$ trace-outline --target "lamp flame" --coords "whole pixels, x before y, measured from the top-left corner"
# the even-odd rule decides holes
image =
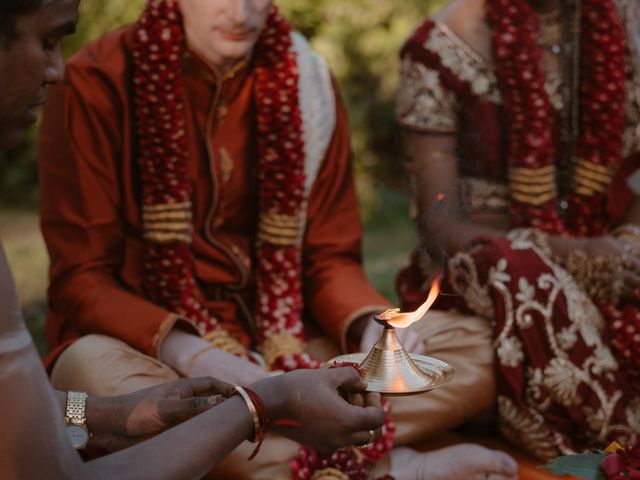
[[[414,312],[401,313],[399,308],[395,308],[389,309],[381,313],[378,317],[382,320],[386,321],[390,325],[397,328],[406,328],[418,321],[427,313],[439,295],[441,288],[441,277],[439,274],[434,280],[432,284],[426,301]]]

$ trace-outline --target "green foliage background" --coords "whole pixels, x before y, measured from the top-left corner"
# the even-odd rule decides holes
[[[365,218],[384,201],[376,193],[382,178],[386,186],[397,189],[402,185],[402,175],[399,163],[395,161],[398,151],[393,122],[393,101],[398,69],[397,53],[403,42],[420,19],[442,4],[444,0],[280,0],[276,2],[296,28],[310,38],[314,46],[328,61],[340,85],[349,112],[352,129],[352,139]],[[0,162],[0,203],[4,206],[33,206],[37,197],[37,181],[34,146],[35,132],[30,132],[23,144],[12,152],[5,154],[7,161]],[[81,4],[80,20],[77,33],[65,43],[65,53],[71,54],[86,42],[137,17],[146,0],[83,0]]]

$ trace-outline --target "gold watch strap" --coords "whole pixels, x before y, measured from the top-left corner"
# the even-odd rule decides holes
[[[70,423],[79,424],[84,424],[86,421],[86,404],[87,394],[84,392],[71,392],[67,392],[66,418]]]

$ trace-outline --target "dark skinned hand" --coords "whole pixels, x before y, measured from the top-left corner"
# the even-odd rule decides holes
[[[147,439],[199,414],[220,403],[229,393],[231,386],[224,382],[211,378],[197,378],[195,379],[184,379],[134,392],[127,395],[111,397],[89,397],[87,405],[87,422],[92,434],[90,445],[113,451],[122,449]]]
[[[251,386],[264,400],[272,419],[285,419],[300,423],[301,427],[275,426],[269,430],[321,451],[329,451],[349,445],[362,445],[369,441],[371,429],[375,432],[377,439],[385,417],[379,394],[366,392],[366,385],[354,367],[343,367],[334,369],[300,370],[257,382]]]

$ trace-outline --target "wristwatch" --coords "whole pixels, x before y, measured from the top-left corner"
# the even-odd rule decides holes
[[[65,419],[66,431],[74,448],[78,450],[84,449],[87,445],[90,438],[90,434],[86,422],[86,404],[87,394],[84,392],[68,392],[67,399]]]

